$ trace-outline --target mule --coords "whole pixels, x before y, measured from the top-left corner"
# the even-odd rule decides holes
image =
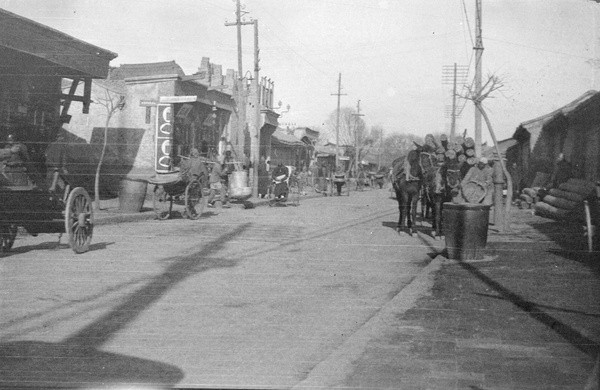
[[[396,160],[393,165],[392,179],[392,183],[399,209],[399,218],[396,231],[400,233],[405,231],[412,236],[413,232],[412,224],[416,219],[416,211],[421,187],[422,175],[421,167],[418,162],[419,156],[418,151],[413,150],[408,153],[405,159]]]
[[[441,239],[443,236],[443,204],[452,200],[459,196],[460,192],[460,185],[462,177],[459,163],[449,160],[432,168],[428,175],[423,176],[431,179],[423,186],[427,186],[432,200],[432,236],[436,239]]]
[[[421,168],[423,180],[422,187],[422,200],[421,204],[423,220],[430,219],[432,228],[431,235],[437,239],[441,239],[443,235],[443,204],[451,201],[459,195],[462,176],[461,167],[461,163],[454,159],[450,159],[438,160],[435,154],[424,148],[419,152],[419,163]]]

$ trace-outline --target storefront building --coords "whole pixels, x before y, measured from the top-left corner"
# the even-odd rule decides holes
[[[10,133],[18,142],[26,145],[30,161],[38,172],[45,173],[47,160],[46,155],[49,145],[55,141],[63,124],[69,122],[75,109],[85,114],[89,111],[91,96],[91,88],[93,80],[107,77],[110,61],[118,55],[82,41],[63,33],[4,10],[0,9],[0,65],[2,70],[0,74],[0,140],[4,143]]]
[[[174,61],[148,64],[127,64],[111,70],[108,80],[94,83],[91,93],[95,103],[91,105],[89,117],[77,116],[65,129],[72,140],[78,145],[70,157],[71,165],[80,171],[80,175],[89,177],[99,155],[107,126],[107,150],[102,171],[102,179],[105,191],[114,194],[118,189],[119,181],[126,177],[144,179],[154,174],[172,171],[177,168],[182,156],[188,156],[192,148],[198,149],[204,157],[222,155],[227,146],[231,145],[232,133],[237,128],[234,98],[234,73],[229,71],[226,77],[221,76],[221,67],[213,65],[205,58],[197,74],[186,76],[183,71]],[[107,112],[106,101],[119,101],[123,103],[122,108],[114,113],[110,121],[106,124]],[[237,154],[241,148],[231,148]],[[233,134],[236,141],[240,138],[237,134]]]

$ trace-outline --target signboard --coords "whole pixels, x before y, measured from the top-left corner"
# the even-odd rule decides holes
[[[140,100],[139,103],[140,107],[153,107],[157,105],[158,101],[153,99],[147,99],[143,100]]]
[[[171,159],[171,153],[173,130],[173,106],[170,104],[157,104],[157,120],[155,140],[155,171],[161,173],[165,173],[170,171]]]
[[[197,102],[197,96],[195,95],[192,95],[188,96],[161,96],[159,99],[160,103],[186,103]]]
[[[176,117],[177,116],[179,118],[186,118],[191,111],[192,111],[193,107],[191,104],[183,104],[182,106],[177,113]]]

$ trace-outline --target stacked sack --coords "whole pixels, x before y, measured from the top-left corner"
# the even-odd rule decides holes
[[[542,217],[556,220],[577,221],[585,221],[583,201],[586,199],[594,199],[595,189],[594,183],[579,179],[573,178],[564,183],[560,184],[558,188],[550,189],[547,194],[543,196],[542,200],[535,204],[535,214]]]

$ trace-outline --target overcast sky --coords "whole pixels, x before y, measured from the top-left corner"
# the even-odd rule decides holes
[[[291,110],[280,118],[280,122],[310,127],[321,125],[336,108],[338,74],[342,73],[342,105],[356,107],[358,99],[367,125],[382,125],[386,133],[405,132],[421,135],[449,130],[450,119],[445,113],[445,107],[451,105],[451,85],[442,84],[443,66],[470,65],[469,82],[473,79],[473,52],[475,0],[242,0],[248,18],[259,19],[261,74],[275,80],[275,100],[291,105]],[[598,88],[598,73],[591,63],[598,55],[599,4],[584,0],[483,0],[483,74],[498,74],[506,86],[485,103],[499,140],[510,137],[519,123],[547,113],[568,103],[589,90]],[[0,7],[54,28],[80,39],[118,53],[111,65],[175,60],[189,75],[197,70],[203,56],[226,69],[237,69],[236,27],[226,27],[224,22],[235,22],[235,0],[0,0]],[[253,27],[243,26],[243,69],[253,71]],[[457,126],[460,131],[467,129],[472,137],[474,124],[472,103],[458,102],[464,108]],[[484,126],[484,140],[490,139]]]

